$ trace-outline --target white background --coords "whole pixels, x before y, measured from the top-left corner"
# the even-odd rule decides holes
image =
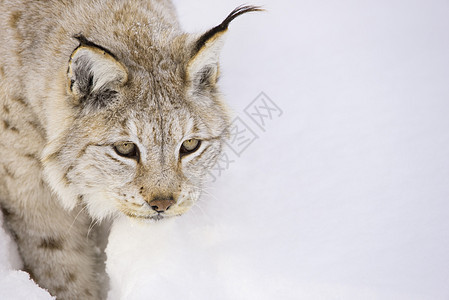
[[[153,225],[141,226],[122,220],[113,227],[107,251],[111,286],[109,299],[449,299],[449,1],[388,0],[368,1],[282,1],[256,1],[269,11],[241,16],[232,23],[222,55],[222,89],[232,109],[259,137],[207,188],[198,206],[181,218]],[[201,32],[221,22],[232,9],[242,3],[238,1],[177,1],[178,14],[185,31]],[[282,109],[282,115],[267,121],[263,132],[243,111],[262,91]],[[21,274],[9,271],[16,259],[3,259],[0,274],[0,291],[16,285],[23,291],[41,293],[24,278],[10,279]],[[5,251],[11,244],[3,233],[0,251]]]

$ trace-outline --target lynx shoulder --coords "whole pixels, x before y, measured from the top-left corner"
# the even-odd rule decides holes
[[[188,34],[180,29],[174,8],[170,1],[134,1],[118,0],[64,1],[2,0],[0,4],[0,175],[0,202],[7,226],[16,240],[26,269],[37,283],[61,299],[101,299],[105,294],[96,275],[98,268],[94,234],[89,235],[89,224],[122,215],[141,220],[159,220],[183,214],[198,200],[205,176],[221,153],[229,122],[228,113],[217,86],[219,74],[219,55],[229,23],[240,14],[261,10],[252,6],[239,6],[220,24],[201,34]]]

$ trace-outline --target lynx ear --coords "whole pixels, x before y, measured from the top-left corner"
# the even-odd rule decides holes
[[[126,82],[128,77],[126,68],[120,63],[110,51],[87,40],[84,36],[79,35],[74,37],[80,41],[80,44],[72,53],[69,63],[68,72],[69,90],[75,99],[75,104],[87,105],[99,108],[105,106],[117,93],[116,88],[122,85]]]
[[[218,69],[219,57],[224,41],[224,34],[227,30],[230,23],[233,20],[238,16],[248,12],[259,11],[264,11],[260,7],[254,6],[239,6],[231,12],[221,24],[211,29],[199,37],[194,43],[190,60],[187,66],[187,77],[192,83],[195,90],[202,90],[215,84],[218,78]]]

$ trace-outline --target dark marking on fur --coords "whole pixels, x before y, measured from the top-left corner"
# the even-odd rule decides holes
[[[36,154],[32,153],[27,153],[29,154],[24,154],[23,156],[31,160],[34,160],[40,163],[40,159],[39,158]]]
[[[27,107],[28,105],[24,99],[20,97],[15,97],[11,99],[13,100],[13,101]]]
[[[40,124],[34,121],[27,121],[27,122],[31,127],[37,131],[40,131],[41,129],[41,128]]]
[[[63,149],[58,149],[57,151],[52,153],[46,157],[45,156],[44,161],[50,161],[54,160],[58,158],[62,150]]]
[[[196,55],[205,45],[208,41],[218,34],[223,32],[227,30],[230,23],[232,21],[237,17],[245,13],[251,12],[262,11],[264,10],[260,7],[256,6],[239,6],[232,11],[222,23],[215,27],[211,29],[201,36],[196,43],[192,53],[192,57]]]
[[[19,237],[17,233],[14,229],[14,227],[8,222],[14,222],[21,221],[19,218],[21,217],[16,214],[16,212],[11,209],[4,206],[5,205],[0,205],[0,209],[3,215],[5,223],[4,224],[4,229],[9,233],[13,240],[17,242],[19,241]]]
[[[7,176],[14,179],[16,178],[15,174],[5,165],[3,165],[4,171]]]
[[[23,14],[19,11],[14,11],[16,12],[12,12],[9,19],[9,25],[12,27],[10,28],[16,29],[19,21],[22,15]]]
[[[73,86],[75,82],[74,78],[73,80],[72,78],[70,81],[70,91],[74,92],[73,91]]]
[[[15,242],[18,242],[20,238],[16,231],[9,227],[8,226],[8,230],[10,234],[10,235]]]
[[[127,126],[128,120],[126,119],[122,119],[121,121],[120,119],[120,123],[123,128],[128,128],[128,124]],[[123,135],[128,135],[128,132],[127,131],[123,131],[126,133]]]
[[[71,183],[71,181],[65,176],[63,176],[63,181],[65,186],[69,186]]]
[[[14,131],[12,132],[19,133],[19,130],[15,127],[10,125],[12,124],[8,123],[10,122],[6,120],[3,120],[4,129],[7,130]]]
[[[33,130],[34,130],[43,138],[45,138],[45,131],[41,125],[41,124],[36,121],[27,121],[27,124],[31,126]]]
[[[66,275],[65,279],[66,283],[72,283],[76,281],[77,277],[75,273],[71,272],[70,272]]]
[[[0,77],[5,77],[5,73],[4,66],[0,66]]]
[[[63,292],[69,291],[67,290],[69,289],[65,286],[59,285],[61,286],[56,286],[54,289],[55,294],[58,295]]]
[[[69,180],[68,175],[74,167],[75,166],[69,166],[63,176],[64,183],[67,185],[70,185],[72,183],[70,179]]]
[[[45,237],[47,238],[42,238],[41,243],[39,246],[39,248],[41,248],[51,250],[62,250],[63,248],[63,240],[59,238],[51,237]]]
[[[3,107],[4,112],[7,114],[11,113],[10,112],[10,111],[7,105],[4,104]]]
[[[124,129],[122,129],[120,133],[120,135],[124,136],[128,136],[131,134],[127,133],[129,132]]]
[[[1,212],[2,212],[4,217],[7,218],[11,217],[11,216],[15,214],[10,210],[3,206],[0,206]]]
[[[88,147],[93,145],[94,144],[89,144],[91,143],[87,144],[81,149],[77,155],[77,158],[81,158],[86,152]]]

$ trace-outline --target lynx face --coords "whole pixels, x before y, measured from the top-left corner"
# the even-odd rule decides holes
[[[88,112],[77,120],[61,152],[64,161],[71,162],[65,166],[67,182],[74,187],[86,203],[91,214],[100,218],[107,212],[112,215],[119,211],[133,218],[155,219],[182,214],[192,206],[200,195],[201,185],[208,168],[212,167],[220,153],[228,122],[227,114],[216,95],[210,91],[205,91],[202,96],[182,88],[182,81],[173,74],[169,74],[172,78],[162,79],[173,83],[179,81],[179,86],[173,90],[173,85],[165,87],[151,79],[155,74],[132,75],[127,84],[117,90],[114,102],[95,113]],[[155,91],[153,84],[158,87]]]
[[[49,183],[67,209],[71,209],[80,202],[86,206],[91,216],[98,219],[123,214],[133,218],[158,220],[164,218],[183,214],[199,199],[203,179],[220,154],[229,123],[229,117],[217,91],[218,57],[224,34],[230,21],[244,12],[258,10],[254,7],[243,7],[233,11],[223,23],[200,36],[192,36],[184,34],[165,36],[163,40],[154,42],[151,52],[144,58],[123,47],[108,49],[81,35],[74,36],[80,42],[70,56],[65,85],[60,89],[69,104],[70,117],[63,120],[70,126],[51,137],[44,151],[44,171]]]

